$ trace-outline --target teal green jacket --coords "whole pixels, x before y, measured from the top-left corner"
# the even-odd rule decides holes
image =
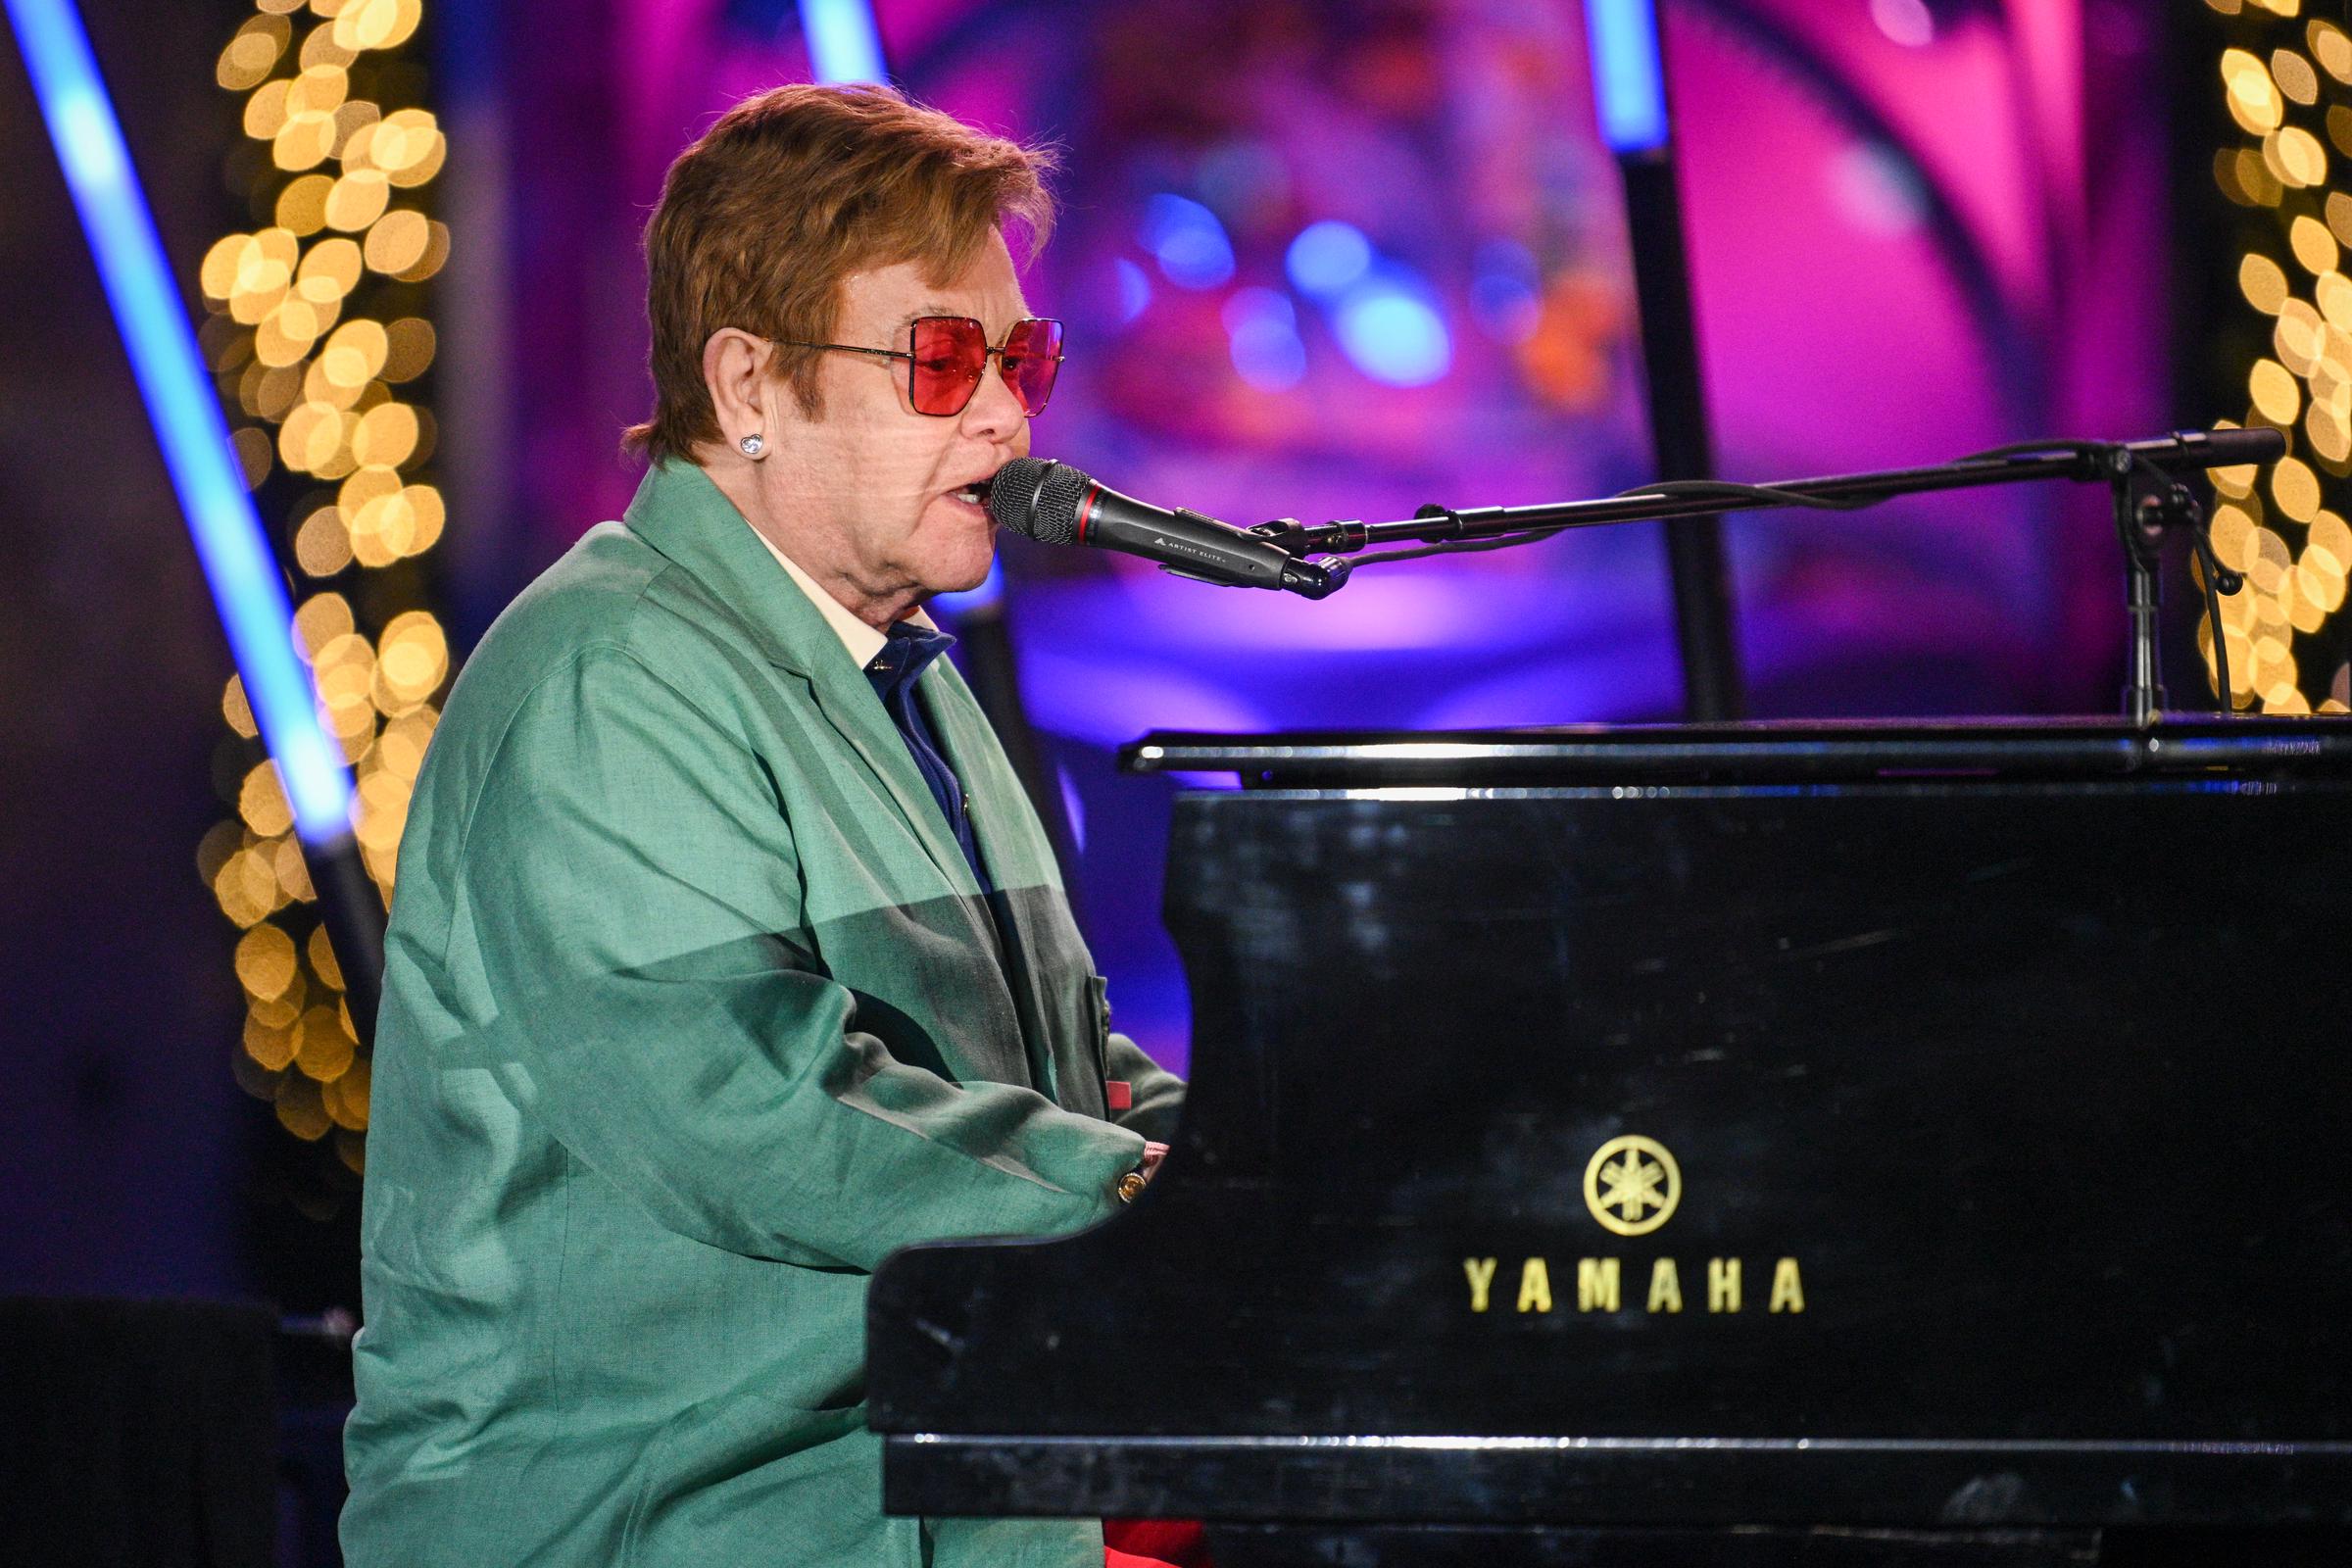
[[[1047,840],[969,690],[945,660],[919,682],[935,730],[965,787],[1011,948],[886,710],[835,633],[700,468],[671,463],[651,472],[621,522],[596,527],[502,614],[465,667],[418,778],[402,847],[375,1051],[363,1239],[364,1301],[342,1540],[353,1568],[502,1565],[1101,1565],[1094,1522],[885,1519],[880,1510],[879,1441],[864,1427],[862,1308],[870,1271],[895,1248],[933,1238],[1070,1232],[1114,1212],[1114,1184],[1172,1124],[1183,1086],[1108,1026],[1102,984],[1071,919]],[[1104,1080],[1132,1082],[1134,1109],[1108,1117]]]

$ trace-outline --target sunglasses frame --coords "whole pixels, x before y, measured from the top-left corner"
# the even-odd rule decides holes
[[[906,389],[909,407],[923,416],[956,417],[962,414],[976,394],[991,358],[997,360],[999,372],[1031,419],[1042,414],[1051,400],[1054,382],[1049,380],[1045,396],[1035,409],[1030,409],[1005,366],[1011,336],[1023,327],[1037,324],[1054,328],[1057,344],[1065,325],[1059,318],[1028,317],[1008,325],[1005,346],[990,346],[987,341],[984,323],[970,317],[927,316],[914,318],[907,327],[907,350],[900,351],[845,344],[777,340],[780,344],[816,350],[852,353],[875,358],[907,361]],[[977,333],[983,346],[981,372],[967,383],[963,397],[953,409],[933,411],[922,408],[915,392],[915,375],[923,360],[915,354],[916,335],[927,323],[961,323]],[[1066,356],[1057,351],[1050,356],[1019,355],[1020,359],[1043,359],[1055,367],[1054,380]]]

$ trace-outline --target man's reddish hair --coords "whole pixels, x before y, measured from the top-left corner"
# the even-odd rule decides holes
[[[654,461],[692,458],[696,445],[722,439],[703,376],[703,351],[712,333],[730,326],[772,340],[831,341],[846,276],[875,267],[914,261],[929,281],[944,285],[967,269],[991,234],[1018,224],[1033,257],[1050,232],[1054,212],[1045,181],[1056,163],[1051,150],[994,137],[881,86],[802,85],[774,88],[735,104],[672,163],[645,236],[655,406],[651,419],[628,430],[624,445]],[[811,417],[821,413],[816,350],[779,348],[772,368]]]

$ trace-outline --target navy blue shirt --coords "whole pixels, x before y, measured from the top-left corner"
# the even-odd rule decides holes
[[[917,679],[930,663],[954,646],[956,639],[947,633],[925,629],[909,620],[900,620],[887,629],[885,646],[864,667],[870,683],[893,719],[983,891],[992,890],[970,822],[968,799],[939,744],[917,695]]]

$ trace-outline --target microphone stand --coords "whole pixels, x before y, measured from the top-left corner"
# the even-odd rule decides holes
[[[2126,560],[2126,606],[2132,634],[2123,708],[2130,722],[2144,729],[2157,721],[2165,702],[2158,662],[2159,561],[2163,536],[2176,528],[2186,533],[2204,572],[2208,595],[2235,594],[2244,579],[2222,565],[2213,549],[2199,497],[2175,475],[2183,470],[2260,463],[2284,455],[2284,437],[2274,428],[2182,431],[2157,439],[2124,443],[2040,443],[1936,466],[1794,480],[1763,486],[1667,485],[1591,501],[1468,509],[1424,506],[1409,519],[1376,522],[1346,520],[1309,525],[1285,517],[1248,530],[1298,558],[1314,557],[1340,586],[1355,564],[1346,557],[1385,546],[1526,542],[1575,528],[1830,504],[1838,510],[1854,510],[1907,495],[2047,480],[2108,484],[2115,522]],[[2225,711],[2232,708],[2219,612],[2213,616],[2219,685]]]

